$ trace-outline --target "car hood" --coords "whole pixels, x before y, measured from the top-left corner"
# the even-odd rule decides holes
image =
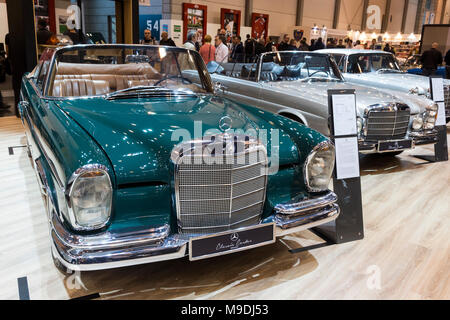
[[[202,137],[207,129],[222,132],[218,129],[220,119],[228,115],[232,120],[232,128],[236,130],[241,128],[244,132],[250,129],[268,129],[270,134],[270,129],[276,127],[272,121],[267,121],[256,112],[251,112],[240,105],[221,98],[209,95],[201,96],[177,98],[126,99],[107,100],[102,97],[58,101],[57,104],[90,135],[107,154],[113,166],[118,184],[147,182],[151,181],[170,182],[170,156],[172,149],[184,139],[184,141]],[[280,165],[298,162],[299,160],[296,144],[284,130],[280,129],[280,158]],[[269,136],[267,148],[269,157],[271,148]]]
[[[416,104],[409,105],[407,101],[405,101],[399,95],[386,91],[364,86],[352,84],[348,82],[316,82],[310,83],[295,81],[285,81],[281,82],[272,82],[267,84],[276,89],[281,89],[281,91],[288,91],[291,95],[295,95],[307,100],[311,100],[323,105],[328,106],[328,90],[355,89],[357,111],[360,116],[362,116],[366,107],[373,105],[385,103],[407,103],[411,109],[411,113],[414,114],[418,113],[421,109]],[[322,110],[328,110],[327,108]]]
[[[420,87],[425,90],[428,90],[429,86],[429,78],[423,76],[406,73],[388,72],[380,73],[370,72],[372,73],[356,74],[344,74],[344,77],[350,81],[353,79],[355,80],[359,79],[362,81],[368,81],[396,89],[408,91],[417,87]]]

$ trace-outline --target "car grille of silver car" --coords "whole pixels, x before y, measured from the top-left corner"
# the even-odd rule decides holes
[[[444,85],[444,95],[445,109],[445,113],[448,118],[450,115],[450,85]]]
[[[371,106],[367,108],[365,113],[366,121],[365,131],[364,133],[366,141],[379,141],[397,139],[401,139],[405,137],[408,131],[410,119],[410,109],[407,105],[398,103],[394,103],[390,104],[387,104]]]
[[[200,141],[185,143],[176,147],[172,153],[172,160],[175,165],[175,189],[177,213],[179,232],[185,234],[209,234],[238,228],[256,224],[260,222],[265,200],[267,180],[267,167],[268,163],[266,149],[253,138],[247,136],[225,135],[206,137]]]

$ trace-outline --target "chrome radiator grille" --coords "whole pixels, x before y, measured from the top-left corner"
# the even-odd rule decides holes
[[[204,149],[211,145],[216,144],[218,140],[178,148],[178,158],[175,164],[175,176],[177,211],[179,231],[186,234],[203,234],[212,233],[234,229],[259,223],[264,204],[267,180],[267,155],[264,147],[248,140],[241,142],[231,142],[232,148],[223,148],[224,151],[208,154]],[[202,153],[196,154],[196,149],[201,149]],[[241,144],[241,148],[236,146]]]
[[[407,105],[399,104],[389,104],[391,105],[377,106],[373,106],[367,109],[365,114],[366,120],[365,139],[369,141],[376,141],[398,139],[404,138],[407,134],[410,120],[410,109]]]
[[[444,95],[445,109],[445,113],[446,117],[449,117],[450,115],[450,86],[446,85],[444,85]]]

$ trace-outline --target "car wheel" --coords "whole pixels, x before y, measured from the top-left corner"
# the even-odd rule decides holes
[[[72,270],[66,267],[61,263],[59,259],[54,256],[53,250],[52,249],[51,253],[53,261],[54,264],[57,269],[63,274],[67,276],[68,275],[72,274],[73,272]]]

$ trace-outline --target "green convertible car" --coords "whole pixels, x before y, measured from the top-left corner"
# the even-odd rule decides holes
[[[340,215],[336,195],[328,189],[334,165],[335,153],[333,144],[321,134],[289,119],[248,106],[232,102],[213,94],[219,87],[214,85],[199,54],[182,48],[132,45],[76,45],[45,51],[35,69],[23,77],[19,107],[26,134],[29,154],[36,172],[47,210],[54,262],[59,269],[85,271],[119,267],[185,257],[196,260],[253,248],[275,242],[277,237],[331,222]]]

